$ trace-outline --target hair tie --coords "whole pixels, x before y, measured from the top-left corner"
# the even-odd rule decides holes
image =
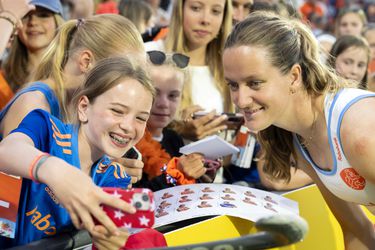
[[[78,29],[81,25],[85,24],[86,21],[84,20],[86,19],[80,18],[76,20],[78,21],[77,22],[76,26]]]

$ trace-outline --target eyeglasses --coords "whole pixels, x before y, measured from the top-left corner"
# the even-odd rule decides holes
[[[149,57],[151,62],[156,65],[161,65],[165,62],[167,58],[167,54],[161,51],[157,51],[156,50],[152,51],[148,51],[147,53]],[[180,68],[184,68],[188,65],[189,61],[190,58],[188,56],[178,53],[173,53],[171,57],[176,66]]]

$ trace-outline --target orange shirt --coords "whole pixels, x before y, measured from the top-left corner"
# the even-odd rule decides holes
[[[304,3],[300,8],[300,11],[304,20],[307,21],[312,13],[314,13],[318,16],[322,17],[324,13],[323,9],[317,4]]]
[[[96,11],[96,14],[102,14],[109,13],[118,14],[119,12],[117,7],[117,3],[113,1],[109,1],[105,2],[99,3]]]
[[[3,76],[3,74],[0,70],[0,110],[4,107],[13,96],[14,94],[12,90],[7,82]]]

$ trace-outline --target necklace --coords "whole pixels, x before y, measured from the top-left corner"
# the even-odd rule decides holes
[[[298,139],[299,140],[301,145],[305,148],[309,146],[313,139],[316,125],[317,117],[316,112],[314,112],[314,114],[313,121],[311,126],[310,133],[309,137],[306,139],[299,135],[297,135]]]

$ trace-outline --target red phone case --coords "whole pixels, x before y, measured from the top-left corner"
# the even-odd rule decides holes
[[[125,212],[119,210],[103,204],[103,209],[116,225],[121,228],[151,228],[154,224],[155,217],[154,212],[155,206],[153,193],[151,190],[142,188],[125,189],[117,188],[103,188],[104,191],[122,199],[123,200],[133,205],[137,210],[135,214],[129,214]]]

